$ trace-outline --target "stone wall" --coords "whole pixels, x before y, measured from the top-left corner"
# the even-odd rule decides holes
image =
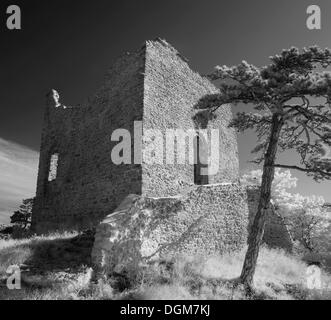
[[[121,128],[128,129],[132,134],[134,121],[142,119],[143,105],[143,75],[145,50],[143,49],[133,54],[127,54],[120,58],[107,74],[103,86],[91,100],[88,105],[77,107],[66,107],[61,101],[57,93],[53,91],[49,94],[46,108],[40,155],[36,200],[32,217],[32,227],[39,233],[62,229],[84,229],[95,225],[104,217],[115,209],[128,194],[132,193],[141,194],[141,166],[132,164],[116,166],[111,160],[111,150],[117,142],[111,142],[111,136],[114,130]],[[58,154],[59,159],[56,179],[48,182],[48,173],[51,156],[54,152]]]
[[[259,187],[248,187],[229,183],[198,186],[193,187],[187,194],[175,197],[155,198],[133,195],[128,196],[115,212],[104,219],[97,228],[92,255],[93,264],[99,269],[117,273],[130,272],[136,272],[143,266],[155,261],[168,260],[178,255],[217,255],[241,250],[246,246],[249,232],[257,208],[259,196]],[[272,208],[268,211],[263,243],[272,248],[281,248],[290,252],[292,248],[291,238],[283,221],[276,211]]]
[[[194,165],[187,162],[182,165],[172,165],[134,164],[134,121],[142,121],[143,125],[139,133],[144,133],[148,129],[158,129],[164,134],[167,128],[191,129],[197,130],[194,106],[207,94],[215,93],[217,89],[209,81],[190,69],[187,63],[174,48],[162,40],[147,41],[143,47],[134,53],[126,53],[118,59],[105,76],[104,83],[95,96],[91,98],[87,104],[79,107],[67,107],[60,99],[57,92],[53,91],[48,95],[42,137],[36,197],[32,218],[32,228],[39,233],[62,229],[82,229],[97,225],[102,219],[110,213],[130,194],[164,197],[187,192],[194,183]],[[219,164],[220,170],[210,178],[210,182],[238,181],[238,153],[235,132],[227,127],[232,118],[231,106],[224,106],[217,112],[217,117],[204,126],[208,129],[216,128],[220,130],[220,155]],[[119,128],[128,130],[131,134],[131,152],[132,164],[115,165],[111,159],[111,153],[117,142],[111,142],[111,134]],[[54,180],[48,181],[51,156],[58,154],[57,174]],[[148,149],[149,141],[141,141],[143,150]]]
[[[95,242],[92,254],[93,263],[100,268],[105,268],[115,272],[131,271],[136,269],[143,264],[155,260],[168,259],[178,254],[195,255],[210,255],[236,251],[241,249],[245,246],[247,238],[248,212],[246,188],[234,184],[218,184],[206,186],[196,186],[185,196],[161,198],[155,198],[132,195],[127,198],[115,212],[107,217],[97,228]]]
[[[194,132],[200,129],[205,129],[210,136],[210,129],[219,129],[219,145],[215,148],[219,150],[218,171],[215,175],[209,174],[209,183],[237,182],[239,175],[239,163],[236,131],[228,127],[232,119],[231,106],[225,105],[219,108],[215,113],[213,118],[208,119],[208,123],[197,123],[196,119],[197,112],[195,108],[203,96],[210,94],[217,93],[218,89],[208,80],[192,70],[188,64],[176,50],[163,40],[158,41],[148,41],[146,45],[146,57],[144,85],[145,89],[144,100],[144,117],[143,130],[154,129],[160,130],[165,138],[166,129],[181,129]],[[142,168],[143,174],[143,194],[147,196],[163,197],[175,195],[185,192],[186,187],[193,183],[194,167],[188,160],[188,148],[186,148],[186,164],[170,164],[166,161],[167,153],[163,154],[163,164],[143,164]],[[174,156],[178,156],[176,147]],[[144,141],[146,147],[149,141]]]

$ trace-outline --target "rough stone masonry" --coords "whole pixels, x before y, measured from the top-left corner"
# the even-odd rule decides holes
[[[117,60],[107,73],[102,86],[86,105],[73,107],[63,104],[58,93],[54,90],[48,95],[43,127],[36,197],[32,218],[32,227],[37,233],[71,229],[80,230],[98,226],[94,256],[99,258],[106,252],[124,250],[128,244],[117,240],[117,236],[135,243],[135,247],[142,254],[143,238],[151,245],[148,252],[152,255],[162,252],[171,252],[167,248],[192,252],[199,251],[216,252],[240,249],[246,242],[249,217],[248,197],[246,189],[239,184],[239,165],[236,132],[228,126],[232,118],[231,106],[225,104],[213,114],[198,112],[195,107],[204,96],[219,91],[213,84],[190,68],[185,58],[164,40],[158,39],[154,41],[147,41],[142,48],[133,53],[126,53]],[[116,143],[110,139],[113,131],[120,128],[128,130],[133,137],[135,130],[134,121],[142,121],[142,133],[149,129],[157,129],[164,133],[168,128],[190,130],[204,129],[209,132],[216,127],[219,131],[220,153],[217,173],[206,177],[199,176],[199,163],[194,165],[187,162],[183,164],[134,164],[135,146],[132,142],[132,164],[115,165],[111,159],[111,152]],[[148,147],[149,141],[141,139],[141,149]],[[145,225],[141,227],[134,222],[136,218]],[[147,214],[148,219],[144,222],[138,218]],[[146,234],[153,234],[148,242]],[[179,240],[186,238],[179,246]]]

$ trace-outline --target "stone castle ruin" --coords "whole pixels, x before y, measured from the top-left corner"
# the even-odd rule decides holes
[[[191,70],[186,60],[171,46],[163,40],[158,39],[154,41],[147,41],[143,47],[134,53],[127,53],[118,59],[108,72],[102,86],[86,106],[66,107],[61,101],[57,92],[53,91],[48,95],[42,136],[36,198],[33,210],[32,226],[37,233],[63,229],[80,230],[98,226],[93,254],[96,261],[108,256],[117,257],[113,263],[118,266],[122,256],[138,255],[146,257],[153,257],[176,252],[221,252],[239,249],[245,245],[249,226],[255,211],[259,189],[242,187],[239,182],[239,165],[236,132],[228,126],[232,118],[231,106],[227,105],[218,109],[212,117],[209,113],[198,112],[195,107],[204,96],[215,93],[219,90],[208,80]],[[209,134],[212,129],[219,129],[219,153],[217,173],[202,176],[199,172],[203,165],[198,160],[194,165],[188,161],[181,164],[154,163],[147,161],[136,161],[151,142],[156,143],[155,137],[145,138],[144,133],[151,129],[156,129],[163,133],[168,129],[196,130],[203,128]],[[131,161],[124,164],[114,164],[111,158],[112,150],[120,141],[112,141],[112,133],[117,129],[126,129],[131,135]],[[280,217],[271,209],[265,235],[265,241],[273,246],[289,247],[289,239]],[[197,136],[194,144],[197,154],[202,155],[203,144]],[[161,155],[166,161],[167,154]]]

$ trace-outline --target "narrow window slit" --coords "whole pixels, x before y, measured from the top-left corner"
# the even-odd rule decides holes
[[[56,180],[57,176],[58,165],[59,155],[60,154],[56,153],[51,156],[50,161],[49,169],[48,180],[50,182]]]
[[[197,135],[195,139],[194,146],[195,150],[194,154],[195,158],[194,173],[194,183],[197,185],[205,185],[209,184],[208,167],[208,146],[204,138],[199,135]]]

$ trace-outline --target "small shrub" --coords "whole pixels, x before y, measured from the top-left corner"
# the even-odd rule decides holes
[[[13,215],[10,217],[11,221],[11,223],[15,225],[20,227],[21,229],[26,230],[30,228],[31,224],[31,222],[32,210],[35,198],[31,198],[29,199],[25,199],[21,205],[20,204],[19,210],[15,211]]]

